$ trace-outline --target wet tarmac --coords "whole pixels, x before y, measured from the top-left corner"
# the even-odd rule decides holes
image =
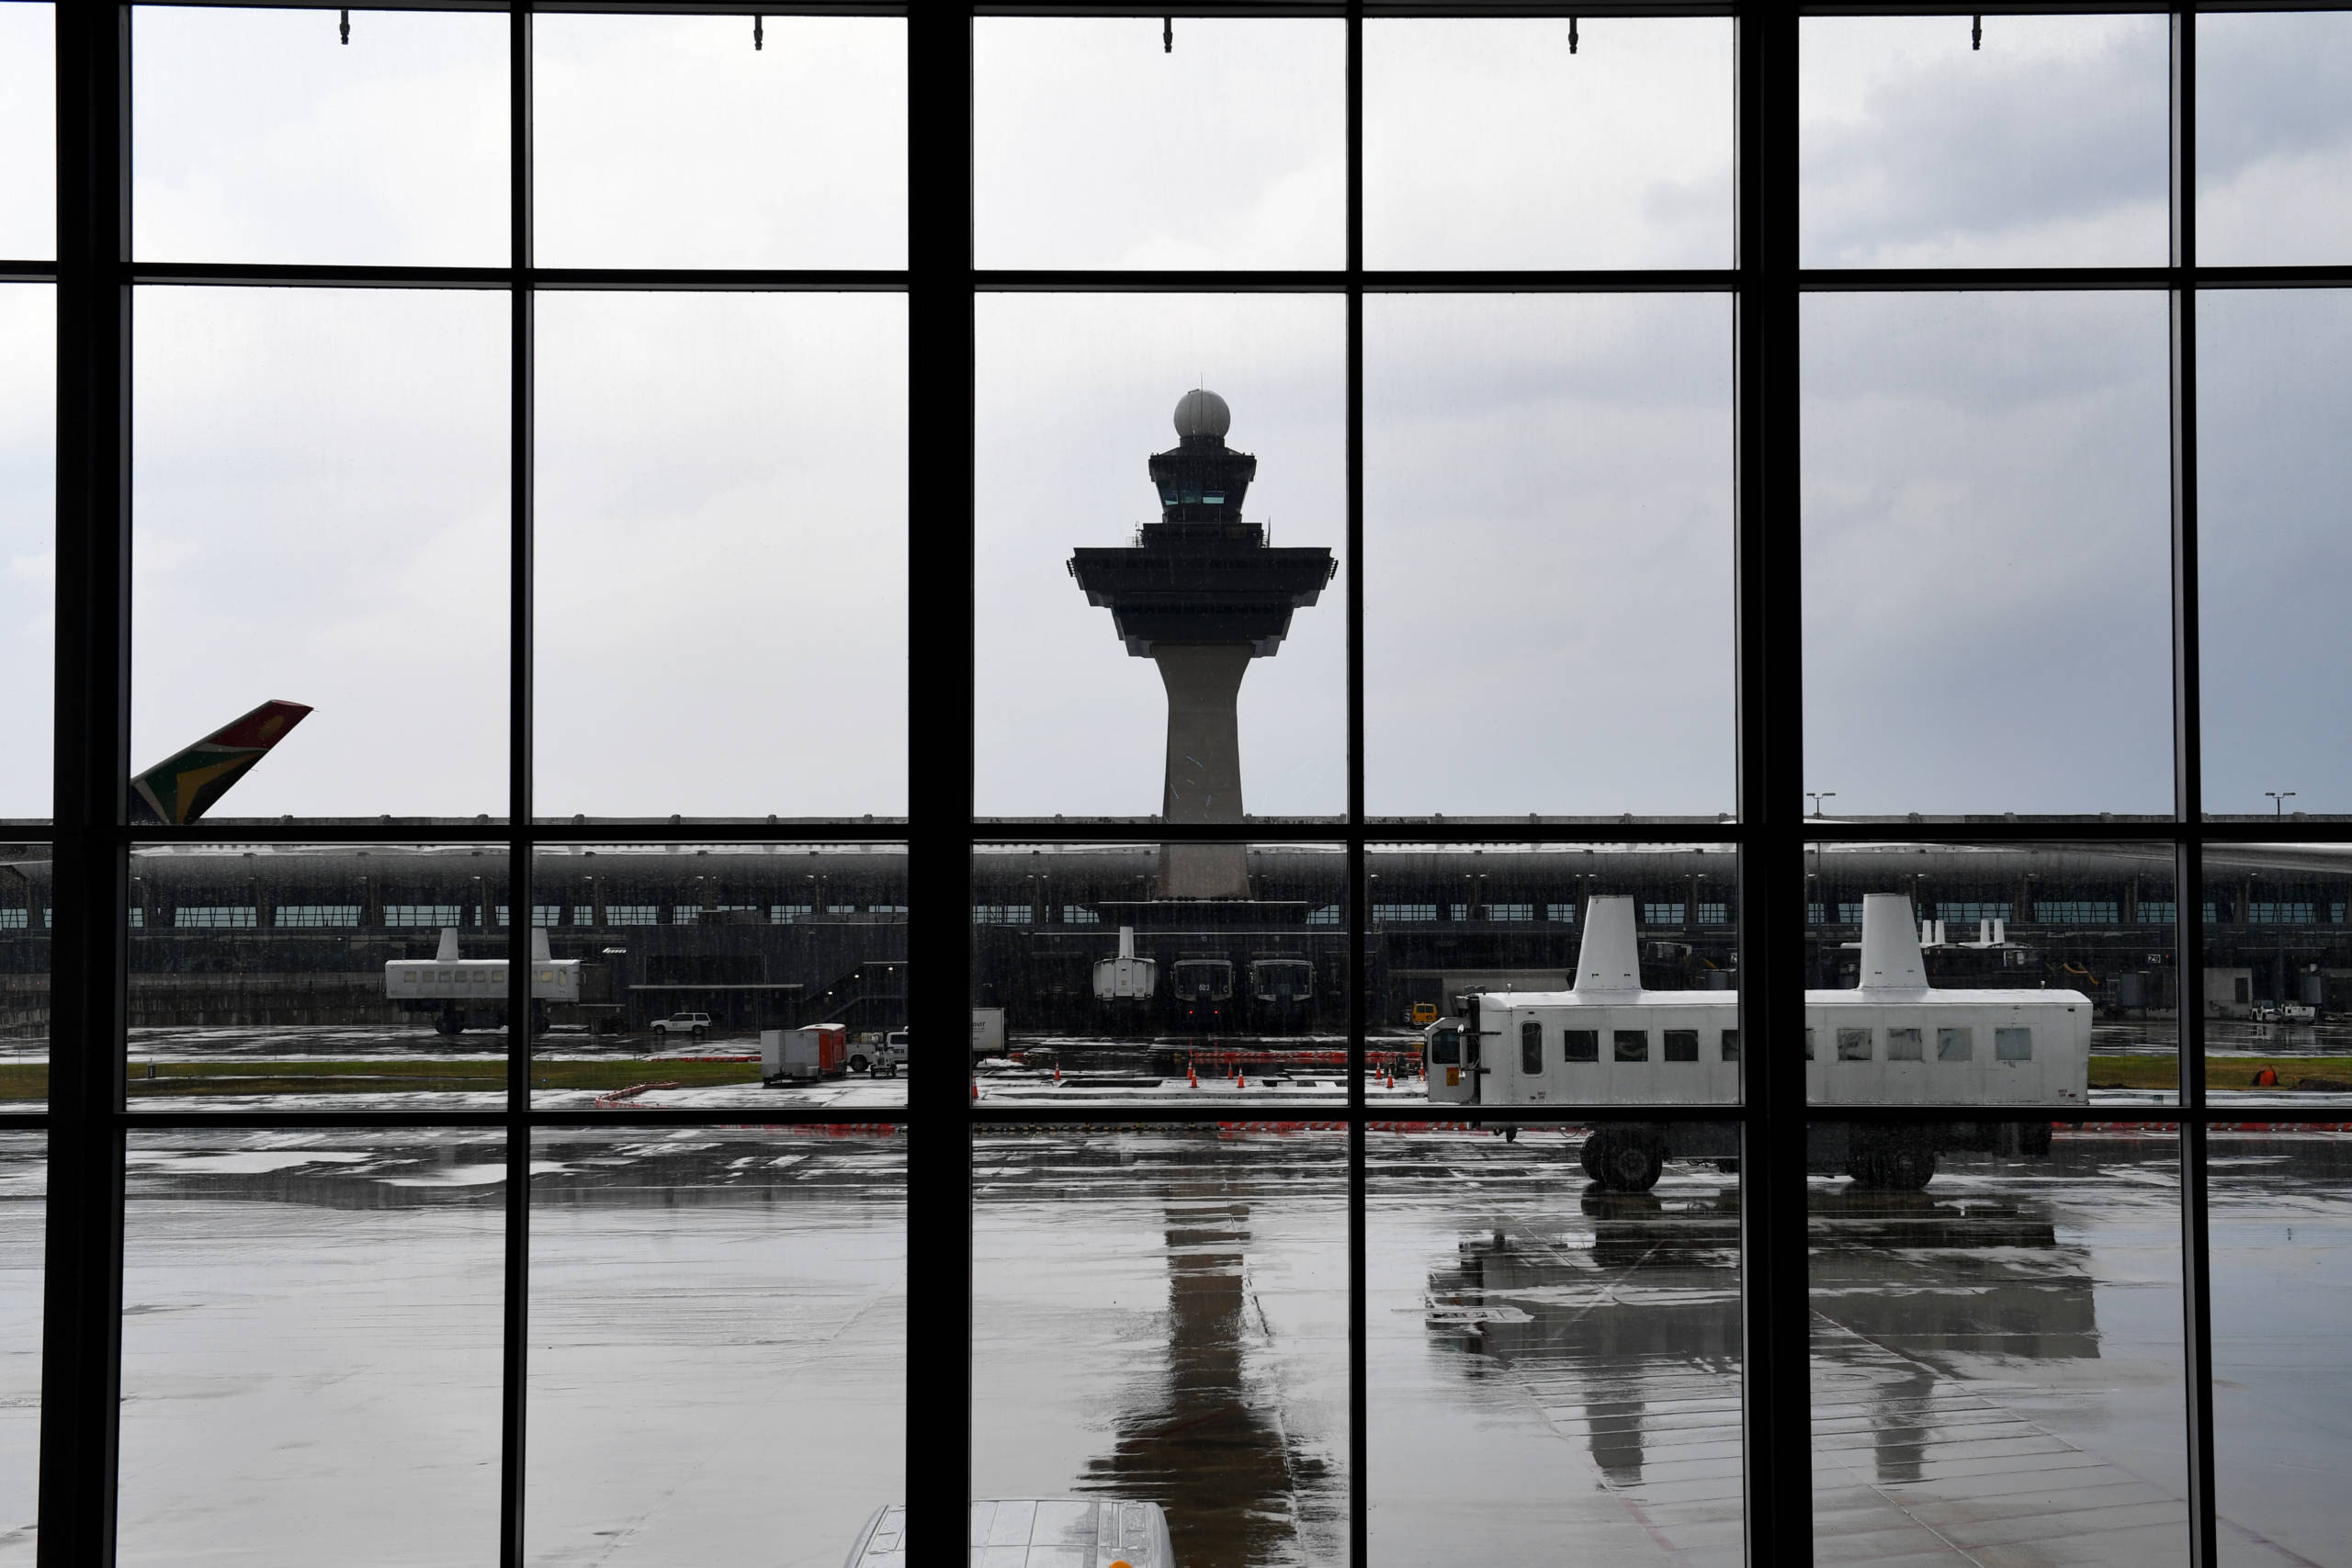
[[[477,1134],[220,1131],[135,1135],[126,1270],[122,1562],[473,1563],[496,1540],[500,1145]],[[923,1313],[906,1299],[902,1145],[896,1138],[741,1130],[616,1132],[559,1133],[535,1147],[530,1532],[535,1562],[831,1566],[875,1504],[903,1496],[901,1353]],[[1369,1552],[1375,1562],[1732,1563],[1739,1529],[1737,1211],[1732,1178],[1683,1165],[1640,1198],[1589,1193],[1567,1139],[1379,1132],[1368,1141]],[[1925,1194],[1869,1194],[1815,1181],[1815,1525],[1824,1562],[2141,1565],[2186,1561],[2176,1146],[2168,1134],[2063,1134],[2049,1161],[1951,1160]],[[1163,1503],[1185,1568],[1345,1562],[1349,1509],[1344,1134],[1069,1132],[985,1134],[976,1149],[976,1489],[980,1495],[1119,1495]],[[2352,1563],[2352,1137],[2219,1134],[2213,1140],[2214,1338],[2224,1563]],[[0,1338],[0,1562],[28,1562],[36,1348]],[[0,1285],[14,1325],[39,1295],[31,1146],[0,1143]]]

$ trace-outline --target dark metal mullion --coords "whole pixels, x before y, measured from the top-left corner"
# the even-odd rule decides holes
[[[524,1568],[526,1554],[531,1134],[530,1126],[533,921],[535,406],[535,298],[528,275],[533,255],[532,15],[530,0],[511,0],[509,41],[510,232],[510,607],[507,1072],[504,1163],[504,1268],[499,1551],[501,1568]]]
[[[972,210],[972,9],[944,5],[915,9],[908,17],[909,671],[909,894],[910,1030],[933,1043],[937,1071],[911,1075],[907,1103],[907,1291],[922,1312],[910,1317],[904,1365],[904,1495],[910,1562],[944,1568],[967,1562],[972,1450],[971,1100],[968,1066],[972,950],[970,929],[974,740],[976,398]]]
[[[1808,1564],[1813,1551],[1804,1077],[1798,1071],[1804,1002],[1795,952],[1781,952],[1788,914],[1801,911],[1804,858],[1798,452],[1796,17],[1780,6],[1749,6],[1736,21],[1736,188],[1740,290],[1735,307],[1738,807],[1747,839],[1737,884],[1743,1096],[1740,1179],[1745,1557],[1749,1563]]]
[[[2197,73],[2195,13],[2184,7],[2171,17],[2170,261],[2187,275],[2170,295],[2171,490],[2172,493],[2175,795],[2181,836],[2177,841],[2175,934],[2179,999],[2179,1101],[2185,1113],[2206,1110],[2203,985],[2201,713],[2198,525],[2197,297],[2193,284],[2197,250]],[[2183,1123],[2178,1139],[2183,1303],[2186,1462],[2191,1568],[2215,1568],[2218,1548],[2214,1474],[2207,1127],[2201,1119]]]
[[[119,268],[130,247],[130,7],[91,0],[54,7],[57,136],[55,631],[50,1117],[47,1148],[38,1562],[106,1568],[114,1562],[119,1448],[125,1131],[122,1105],[127,852],[120,831],[129,773],[130,297]]]
[[[1345,594],[1349,960],[1347,1076],[1349,1502],[1349,1559],[1351,1568],[1365,1568],[1369,1561],[1370,1461],[1368,1359],[1366,1044],[1368,1020],[1367,931],[1369,923],[1365,794],[1363,437],[1363,6],[1351,4],[1346,22],[1345,102],[1346,173],[1345,258],[1349,282],[1346,303],[1345,461],[1346,465]]]

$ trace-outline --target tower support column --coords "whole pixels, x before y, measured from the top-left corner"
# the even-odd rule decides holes
[[[1249,643],[1157,643],[1151,654],[1159,670],[1169,703],[1162,815],[1165,821],[1191,823],[1241,822],[1244,813],[1238,737],[1238,693],[1253,654]],[[1250,897],[1243,844],[1171,843],[1162,845],[1159,867],[1159,897],[1183,898],[1245,898]]]

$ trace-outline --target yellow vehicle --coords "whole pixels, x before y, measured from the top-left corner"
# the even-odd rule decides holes
[[[1440,1015],[1438,1006],[1429,1002],[1415,1002],[1410,1005],[1408,1021],[1411,1026],[1421,1027],[1437,1021]]]

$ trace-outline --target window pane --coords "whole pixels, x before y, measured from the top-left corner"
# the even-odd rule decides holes
[[[1723,1053],[1719,1035],[1737,1027],[1737,930],[1722,915],[1706,924],[1689,919],[1693,910],[1736,907],[1739,894],[1736,853],[1723,846],[1560,844],[1468,849],[1374,843],[1367,853],[1370,1047],[1421,1052],[1425,1079],[1398,1083],[1435,1105],[1552,1106],[1735,1102],[1740,1091],[1736,1047]],[[1510,1043],[1527,1028],[1540,1028],[1546,1045],[1533,1066]]]
[[[500,15],[362,10],[353,19],[348,45],[338,44],[338,19],[322,11],[139,6],[135,13],[132,75],[133,226],[139,256],[183,261],[501,265],[509,256],[507,18]]]
[[[533,1086],[540,1108],[587,1111],[616,1107],[904,1107],[906,1093],[908,874],[904,847],[891,844],[716,846],[603,843],[544,847],[535,865],[535,897],[553,956],[578,958],[577,999],[548,1008],[548,1030],[535,1050]],[[945,1071],[956,1070],[954,1043],[948,1043]]]
[[[982,1126],[975,1148],[972,1379],[975,1524],[978,1543],[1025,1546],[1044,1525],[1102,1530],[1103,1504],[1147,1505],[1145,1515],[1119,1509],[1122,1532],[1148,1528],[1148,1506],[1163,1510],[1179,1563],[1338,1564],[1348,1560],[1347,1262],[1345,1135],[1334,1132],[1259,1132],[1205,1127],[1125,1133],[1020,1134]],[[1107,1562],[1116,1544],[1094,1533],[1080,1540],[1106,1550],[1075,1561]]]
[[[43,285],[0,286],[0,557],[6,568],[0,597],[0,710],[10,716],[9,763],[0,770],[0,818],[48,818],[51,810],[55,617],[55,310],[53,288]],[[0,6],[0,26],[6,26],[13,9],[48,11],[49,6]]]
[[[2352,17],[2339,12],[2312,11],[2237,16],[2203,14],[2197,18],[2198,260],[2204,265],[2325,264],[2352,259],[2352,224],[2344,196],[2352,180]]]
[[[183,1565],[195,1543],[218,1559],[262,1568],[305,1568],[322,1562],[478,1562],[497,1550],[504,1151],[498,1133],[291,1130],[131,1133],[126,1211],[119,1557],[124,1564]]]
[[[130,855],[128,1092],[132,1107],[170,1112],[311,1110],[497,1110],[504,1104],[508,1033],[506,860],[503,852],[461,845],[134,845]],[[534,985],[552,1008],[558,986]]]
[[[1731,308],[1727,296],[1375,296],[1366,303],[1365,481],[1367,799],[1376,815],[1715,815],[1733,805]]]
[[[1846,1125],[1814,1125],[1810,1204],[1815,1539],[1822,1561],[1878,1563],[1952,1561],[2154,1565],[2188,1561],[2177,1140],[2170,1133],[2064,1133],[2049,1164],[1976,1155],[1956,1163],[1928,1193],[1872,1191],[1822,1175],[1859,1157],[1886,1164],[1903,1154],[1900,1145],[1845,1144]]]
[[[781,1562],[832,1562],[876,1508],[903,1500],[907,1247],[904,1147],[897,1138],[846,1138],[834,1129],[558,1130],[534,1142],[528,1533],[537,1561],[767,1567]]]
[[[0,145],[11,149],[11,156],[0,161],[0,257],[46,260],[56,254],[54,6],[45,4],[0,4]],[[0,363],[11,363],[12,356],[0,354]]]
[[[2165,264],[2168,249],[2168,34],[2166,18],[2159,16],[2001,17],[1984,21],[1982,49],[1972,49],[1969,25],[1960,17],[1808,17],[1802,22],[1800,250],[1804,265],[1831,267]]]
[[[1630,1128],[1525,1128],[1515,1143],[1477,1133],[1370,1134],[1366,1228],[1371,1562],[1736,1564],[1741,1562],[1741,1423],[1737,1179],[1714,1168],[1714,1152],[1736,1153],[1737,1130],[1729,1124],[1676,1123],[1674,1137],[1706,1157],[1669,1159],[1653,1191],[1618,1191],[1586,1183],[1577,1156],[1611,1147],[1637,1165],[1646,1145]]]
[[[1340,1103],[1346,1099],[1349,942],[1346,857],[1337,845],[1179,844],[984,846],[973,858],[974,1068],[980,1104],[1178,1103],[1196,1108]],[[1372,1097],[1418,1099],[1419,1041],[1401,1037],[1371,1042]]]
[[[2352,586],[2352,546],[2342,526],[2342,499],[2352,485],[2352,460],[2340,435],[2352,407],[2352,378],[2344,363],[2352,347],[2352,295],[2331,290],[2243,291],[2206,291],[2199,296],[2199,601],[2205,808],[2210,815],[2269,816],[2279,809],[2333,813],[2352,810],[2351,696],[2330,673],[2347,652],[2341,606]]]
[[[0,842],[0,1111],[45,1111],[48,1096],[51,1002],[51,920],[53,894],[52,852],[49,844]]]
[[[1804,302],[1803,420],[1806,788],[1835,793],[1831,815],[2171,812],[2170,535],[2167,323],[2162,294],[1809,295]]]
[[[2347,920],[2352,920],[2352,848],[2334,845],[2250,844],[2208,848],[2204,860],[2203,933],[2207,1089],[2216,1101],[2292,1101],[2331,1103],[2352,1091],[2352,1043],[2340,1019],[2352,1005],[2352,974],[2344,964]]]
[[[906,315],[903,297],[884,295],[578,293],[544,296],[537,319],[537,807],[547,817],[838,817],[904,813],[906,797]],[[790,714],[789,722],[746,722],[763,714]]]
[[[537,259],[545,266],[903,267],[906,227],[906,32],[900,18],[766,17],[755,25],[742,17],[537,16],[533,22]]]
[[[1166,51],[1159,17],[979,19],[973,28],[974,234],[978,265],[995,268],[1339,267],[1345,260],[1345,30],[1337,20],[1182,18]]]
[[[42,1375],[46,1199],[46,1139],[40,1133],[0,1133],[0,1517],[29,1525],[37,1519]],[[11,1529],[17,1540],[12,1552],[29,1562],[35,1531],[21,1526]]]
[[[1731,266],[1733,29],[1729,20],[1611,18],[1580,21],[1577,59],[1559,19],[1375,19],[1364,28],[1365,243],[1368,265],[1381,268]]]
[[[982,296],[978,323],[977,810],[983,815],[1091,815],[1224,821],[1340,812],[1345,804],[1345,620],[1340,582],[1345,529],[1345,318],[1340,299],[1295,295],[1006,295]]]
[[[270,698],[314,709],[236,791],[224,817],[502,814],[505,804],[509,582],[508,300],[498,293],[153,288],[139,290],[134,359],[132,752],[139,766],[170,755]]]
[[[2352,1340],[2345,1334],[2341,1306],[2352,1280],[2352,1196],[2347,1190],[2347,1137],[2341,1132],[2243,1134],[2218,1129],[2211,1136],[2211,1330],[2220,1562],[2233,1568],[2253,1568],[2277,1562],[2341,1560],[2345,1554],[2346,1504],[2338,1459],[2344,1448],[2341,1391],[2352,1383]]]
[[[2053,1117],[2092,1107],[2177,1103],[2179,1066],[2174,850],[2164,844],[1814,844],[1807,849],[1806,1018],[1826,1043],[1805,1073],[1813,1103],[1984,1106],[1995,1117],[1955,1133],[1894,1186],[1934,1179],[1938,1162],[1991,1149],[2034,1158],[2048,1155]]]

